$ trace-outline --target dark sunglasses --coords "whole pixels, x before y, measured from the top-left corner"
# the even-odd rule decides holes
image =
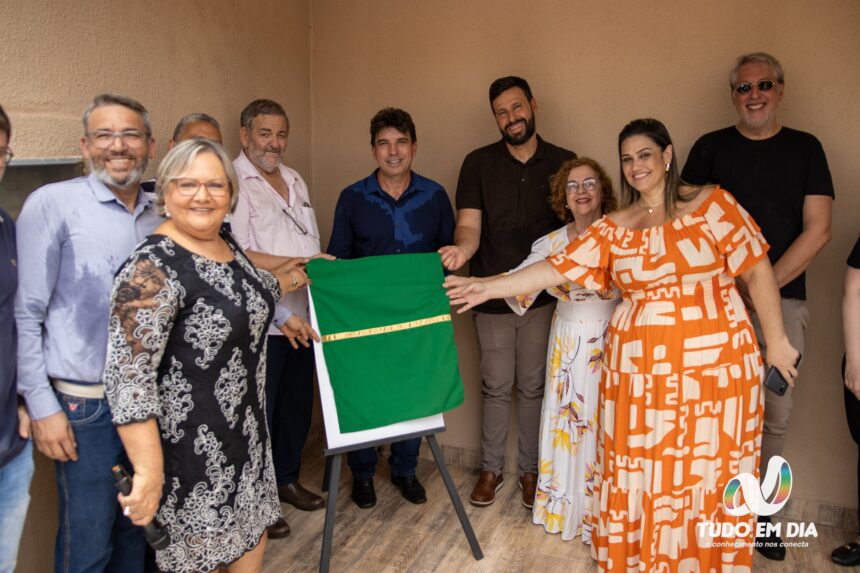
[[[757,82],[741,82],[734,87],[735,92],[740,95],[744,95],[750,93],[755,85],[760,92],[767,92],[774,88],[775,83],[774,81],[767,79],[765,80],[760,80]]]

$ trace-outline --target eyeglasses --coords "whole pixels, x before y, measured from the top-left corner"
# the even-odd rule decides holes
[[[580,182],[576,181],[568,181],[566,184],[566,191],[570,194],[575,194],[581,189],[588,192],[594,191],[598,186],[598,182],[596,178],[591,177],[585,179]]]
[[[305,227],[298,221],[294,215],[289,212],[287,208],[282,208],[283,213],[289,218],[295,227],[298,232],[303,235],[307,235],[309,230]]]
[[[191,197],[195,196],[201,187],[205,187],[210,195],[214,197],[224,197],[228,195],[230,190],[230,182],[226,179],[213,179],[206,181],[200,181],[190,178],[179,178],[173,180],[178,193],[181,197]]]
[[[769,92],[774,86],[776,82],[766,79],[755,82],[742,82],[734,86],[734,90],[737,94],[742,95],[749,94],[752,90],[754,86],[761,92]]]
[[[138,148],[143,145],[148,135],[139,130],[132,129],[120,132],[116,132],[108,130],[97,130],[93,132],[87,132],[86,135],[92,140],[93,144],[96,148],[103,149],[109,148],[118,136],[124,144],[131,148]]]
[[[0,158],[4,165],[9,164],[14,156],[14,154],[12,150],[8,148],[4,150],[0,151]]]

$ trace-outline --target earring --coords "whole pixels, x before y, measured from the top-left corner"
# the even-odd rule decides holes
[[[165,218],[170,218],[171,216],[169,211],[165,208],[164,213]]]
[[[667,174],[669,172],[671,163],[669,161],[666,165],[666,170]]]

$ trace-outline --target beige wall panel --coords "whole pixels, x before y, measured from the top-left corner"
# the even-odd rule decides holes
[[[530,81],[538,103],[537,130],[547,139],[599,160],[617,180],[616,136],[622,126],[634,117],[653,116],[667,123],[682,160],[699,134],[735,123],[735,117],[726,77],[738,53],[765,49],[780,57],[787,74],[786,95],[780,113],[786,125],[815,133],[826,149],[837,190],[833,241],[811,267],[809,282],[811,316],[807,350],[786,455],[794,469],[796,497],[855,506],[854,450],[844,421],[838,365],[842,352],[840,297],[845,258],[860,228],[860,174],[849,158],[860,124],[855,102],[860,90],[860,3],[853,1],[786,2],[772,1],[637,2],[535,1],[488,0],[405,2],[394,0],[339,1],[321,0],[310,3],[313,28],[313,189],[324,242],[328,239],[337,194],[349,183],[367,175],[375,166],[369,152],[368,122],[375,111],[390,104],[410,111],[418,128],[419,151],[414,169],[442,183],[453,197],[460,165],[467,152],[499,138],[486,98],[490,82],[501,75],[520,74]],[[455,321],[467,402],[449,416],[444,443],[474,448],[479,446],[480,402],[477,350],[470,319]],[[515,455],[515,435],[510,436],[507,453]]]
[[[221,121],[226,145],[231,154],[239,151],[238,132],[240,111],[252,98],[267,97],[281,102],[291,117],[290,162],[303,173],[310,172],[310,67],[309,10],[306,0],[254,0],[249,2],[189,0],[109,3],[91,0],[73,2],[0,0],[3,22],[0,26],[0,69],[2,73],[0,100],[14,123],[14,147],[17,158],[50,157],[79,155],[80,118],[84,108],[94,95],[107,91],[133,96],[144,104],[151,114],[160,159],[177,120],[189,112],[204,111]]]

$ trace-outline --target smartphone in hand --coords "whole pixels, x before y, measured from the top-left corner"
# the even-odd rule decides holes
[[[764,381],[764,386],[778,395],[782,397],[790,386],[781,373],[777,368],[770,366],[767,371]],[[802,356],[799,355],[795,365],[795,369],[799,366]]]

